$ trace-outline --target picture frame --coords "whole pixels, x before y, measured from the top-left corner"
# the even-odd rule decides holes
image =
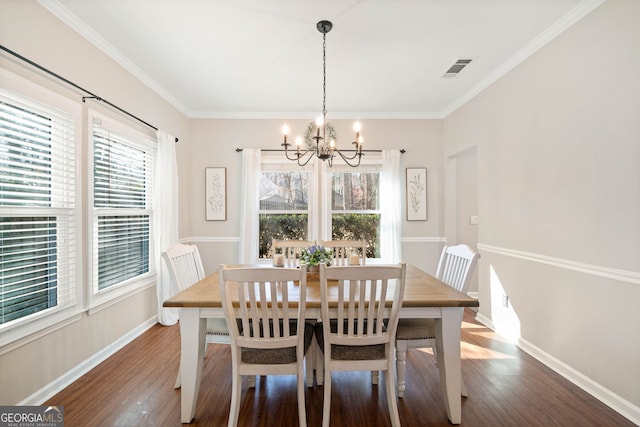
[[[226,167],[207,167],[205,170],[205,213],[207,221],[226,221]]]
[[[406,168],[406,215],[407,221],[427,221],[427,168]]]

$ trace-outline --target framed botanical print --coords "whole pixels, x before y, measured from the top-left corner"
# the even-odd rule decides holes
[[[407,221],[427,220],[427,172],[426,168],[406,168],[406,209]]]
[[[209,168],[205,168],[205,198],[206,220],[226,220],[226,168],[222,167],[211,167]]]

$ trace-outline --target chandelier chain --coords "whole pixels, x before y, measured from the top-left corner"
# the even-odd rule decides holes
[[[326,33],[324,33],[323,36],[323,111],[322,109],[323,117],[324,121],[326,122]]]

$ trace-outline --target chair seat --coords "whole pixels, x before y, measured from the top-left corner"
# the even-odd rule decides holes
[[[224,335],[228,337],[229,333],[225,319],[209,318],[206,321],[206,334],[211,335]]]
[[[243,347],[241,349],[241,359],[243,363],[254,364],[287,364],[296,362],[296,347],[268,349],[262,348],[258,349]],[[305,322],[304,337],[304,352],[306,353],[310,346],[313,338],[314,326],[311,322]],[[293,335],[297,330],[297,320],[290,320],[289,322]]]
[[[334,360],[377,360],[385,358],[385,345],[383,344],[360,346],[334,345],[332,347],[331,355]],[[322,352],[324,352],[324,340],[323,323],[319,322],[315,324],[314,331],[317,341]],[[331,330],[335,333],[337,330],[337,320],[331,320]]]
[[[398,320],[398,325],[396,335],[396,340],[418,340],[435,339],[435,324],[434,319],[423,319],[403,318]]]

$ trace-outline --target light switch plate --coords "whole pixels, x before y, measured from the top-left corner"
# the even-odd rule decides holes
[[[471,215],[473,216],[470,216],[470,224],[473,225],[478,225],[479,223],[479,216],[475,215]]]

